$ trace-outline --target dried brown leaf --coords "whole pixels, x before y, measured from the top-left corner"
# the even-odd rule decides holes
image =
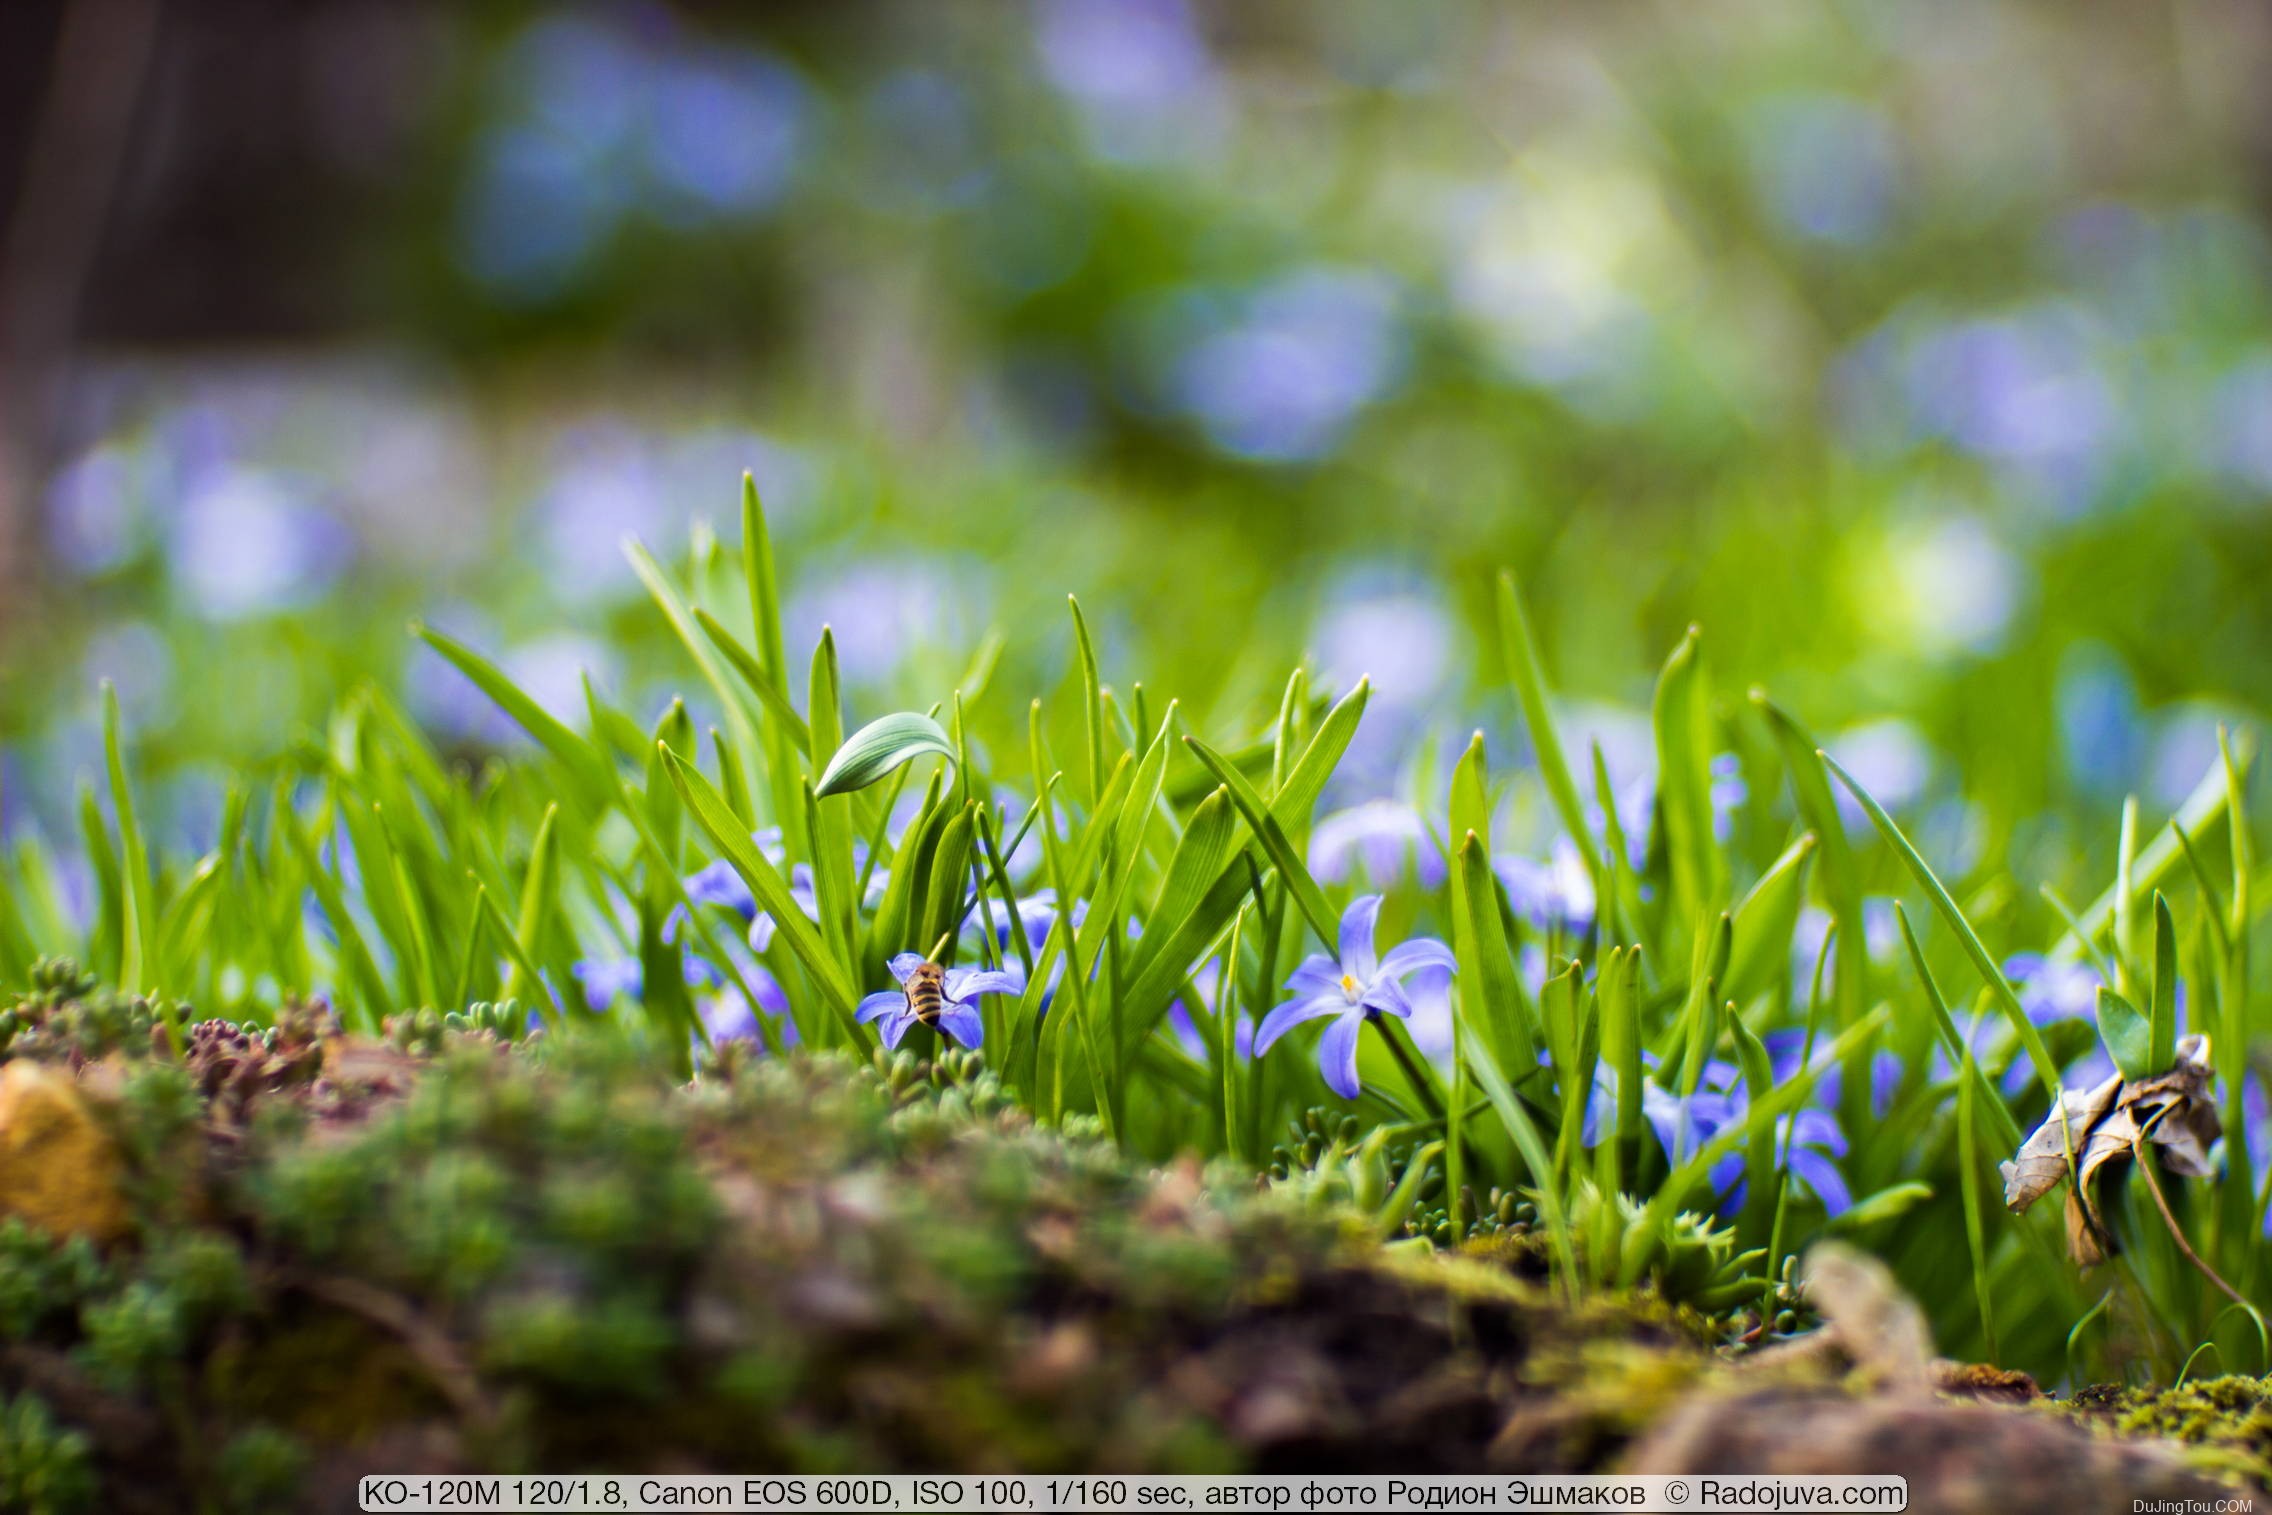
[[[2114,1241],[2095,1199],[2094,1180],[2109,1164],[2136,1156],[2146,1143],[2159,1147],[2164,1165],[2180,1176],[2210,1176],[2209,1151],[2222,1129],[2207,1091],[2211,1075],[2207,1038],[2190,1035],[2179,1044],[2177,1061],[2168,1072],[2131,1083],[2115,1077],[2086,1092],[2068,1091],[2063,1099],[2067,1122],[2054,1113],[2026,1138],[2014,1160],[2002,1164],[2008,1209],[2021,1213],[2067,1176],[2067,1156],[2072,1142],[2076,1181],[2066,1200],[2065,1219],[2070,1254],[2080,1267],[2094,1267],[2111,1253]]]

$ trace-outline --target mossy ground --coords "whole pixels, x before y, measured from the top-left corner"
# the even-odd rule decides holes
[[[391,1044],[343,1039],[311,1008],[266,1033],[204,1022],[180,1062],[155,1053],[161,1016],[72,978],[17,1008],[6,1053],[66,1073],[115,1140],[132,1235],[106,1247],[0,1222],[0,1508],[31,1511],[335,1508],[370,1468],[785,1470],[1040,1469],[1334,1471],[1607,1468],[1674,1407],[1719,1390],[1769,1382],[1838,1394],[1836,1372],[1807,1360],[1741,1378],[1713,1321],[1647,1292],[1559,1302],[1519,1236],[1440,1255],[1415,1242],[1383,1249],[1359,1211],[1226,1169],[1133,1164],[1095,1130],[1037,1128],[975,1059],[717,1058],[689,1085],[626,1045],[592,1037],[526,1043],[406,1022]]]

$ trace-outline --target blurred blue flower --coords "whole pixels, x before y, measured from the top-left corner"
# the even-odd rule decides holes
[[[86,576],[106,572],[124,564],[139,546],[143,522],[138,469],[133,455],[119,445],[104,445],[87,452],[56,472],[45,500],[46,540],[49,550],[66,566]]]
[[[2033,952],[2012,955],[2006,959],[2002,970],[2013,984],[2029,1020],[2040,1026],[2064,1019],[2095,1019],[2097,990],[2104,982],[2096,970],[2083,962],[2054,960]]]
[[[553,444],[546,483],[535,505],[536,537],[553,585],[572,599],[628,592],[638,580],[623,553],[626,536],[655,542],[676,523],[646,438],[635,430],[609,422],[579,424],[565,429]]]
[[[2234,706],[2206,700],[2192,700],[2157,710],[2153,723],[2154,731],[2148,763],[2150,778],[2147,800],[2162,809],[2176,809],[2220,763],[2219,728],[2238,729],[2248,724],[2246,713]]]
[[[583,959],[572,965],[572,973],[583,991],[587,1005],[594,1011],[607,1011],[620,999],[639,1000],[644,994],[644,970],[639,958]],[[682,955],[683,980],[690,986],[711,986],[722,982],[722,975],[716,967],[689,952]]]
[[[2227,479],[2259,494],[2272,494],[2272,354],[2260,351],[2229,370],[2217,384],[2211,404],[2216,433],[2212,445],[2217,466]]]
[[[1691,1159],[1724,1128],[1740,1120],[1743,1105],[1734,1092],[1741,1082],[1733,1066],[1714,1060],[1693,1093],[1675,1094],[1651,1078],[1644,1078],[1642,1109],[1670,1163],[1676,1168]],[[1740,1188],[1744,1167],[1741,1150],[1728,1152],[1714,1163],[1709,1180],[1722,1206]]]
[[[1210,958],[1194,967],[1189,977],[1190,985],[1215,1015],[1231,1014],[1236,1022],[1233,1033],[1235,1057],[1243,1061],[1251,1058],[1256,1028],[1252,1022],[1238,1012],[1234,996],[1222,979],[1220,958]],[[1179,995],[1171,1004],[1164,1021],[1165,1030],[1189,1056],[1201,1061],[1210,1061],[1215,1051],[1195,1024],[1183,997]]]
[[[1709,762],[1708,800],[1715,838],[1724,844],[1731,838],[1734,815],[1748,799],[1749,791],[1743,775],[1740,757],[1731,751],[1715,755]]]
[[[617,225],[625,204],[616,176],[569,142],[528,127],[504,125],[489,128],[477,142],[474,168],[459,201],[455,232],[458,264],[494,298],[509,304],[544,304],[570,288]]]
[[[1963,321],[1922,332],[1906,353],[1904,381],[1909,410],[1927,434],[1940,437],[1975,455],[2006,466],[2007,476],[2040,489],[2057,505],[2070,509],[2091,503],[2104,480],[2113,451],[2123,432],[2124,414],[2099,359],[2100,336],[2090,318],[2065,305],[2041,305],[2004,316]]]
[[[1888,1049],[1874,1053],[1870,1067],[1870,1102],[1873,1113],[1881,1117],[1887,1113],[1907,1071],[1901,1057]],[[1787,1081],[1800,1070],[1801,1053],[1805,1050],[1806,1032],[1801,1028],[1785,1028],[1769,1032],[1762,1038],[1777,1085]],[[1828,1039],[1816,1039],[1812,1062],[1817,1071],[1807,1105],[1825,1111],[1837,1111],[1841,1100],[1842,1068],[1828,1056]],[[1936,1044],[1929,1067],[1931,1077],[1944,1080],[1954,1075],[1945,1050]]]
[[[1220,107],[1212,57],[1185,0],[1044,0],[1036,17],[1035,39],[1043,75],[1080,107],[1091,149],[1109,159],[1128,162],[1155,159],[1217,145]]]
[[[968,93],[950,76],[931,69],[906,69],[889,74],[869,91],[863,104],[867,123],[880,140],[873,169],[861,176],[863,192],[890,208],[925,214],[968,204],[984,190],[990,172]]]
[[[1323,816],[1312,831],[1308,858],[1311,871],[1321,883],[1336,884],[1347,880],[1353,864],[1360,864],[1368,881],[1386,885],[1402,875],[1407,857],[1413,858],[1418,880],[1424,888],[1440,887],[1446,876],[1445,860],[1417,810],[1403,802],[1383,797]]]
[[[937,1029],[966,1048],[979,1048],[983,1039],[983,1024],[975,1001],[984,994],[1021,993],[1025,986],[1022,974],[1015,966],[1000,970],[966,967],[947,969],[942,988],[942,1004],[936,1022]],[[854,1017],[861,1025],[881,1020],[884,1047],[895,1050],[910,1028],[920,1023],[904,989],[870,994],[858,1006]],[[919,952],[897,954],[886,966],[901,986],[926,961]]]
[[[1575,844],[1566,837],[1557,837],[1549,858],[1543,862],[1519,856],[1502,856],[1493,860],[1493,869],[1506,890],[1509,904],[1516,914],[1540,931],[1563,931],[1582,937],[1593,929],[1597,901],[1591,876]]]
[[[582,988],[588,1007],[595,1011],[609,1010],[618,998],[638,999],[643,990],[643,966],[637,958],[581,960],[573,966],[573,975]]]
[[[354,552],[354,538],[343,523],[290,490],[274,474],[243,467],[224,470],[193,488],[172,516],[169,559],[176,583],[194,610],[211,620],[227,620],[298,607],[318,599],[345,570]]]
[[[1028,893],[1017,900],[1016,913],[1017,927],[1023,931],[1030,949],[1037,954],[1041,951],[1059,913],[1054,888],[1044,887]],[[1011,922],[1007,919],[998,918],[995,923],[997,947],[1008,949],[1011,942]],[[1071,912],[1070,926],[1076,931],[1084,924],[1089,908],[1087,900],[1076,900]]]
[[[1768,96],[1753,106],[1744,125],[1752,171],[1766,206],[1787,230],[1801,237],[1847,247],[1869,243],[1882,232],[1890,216],[1896,177],[1896,134],[1882,113],[1870,104],[1848,97],[1815,92]]]
[[[1172,106],[1205,81],[1211,70],[1211,58],[1185,0],[1044,0],[1037,18],[1036,41],[1044,71],[1053,84],[1071,94],[1104,103]]]
[[[789,895],[807,918],[817,922],[820,917],[812,867],[799,862],[791,868],[787,882]],[[757,953],[768,950],[777,931],[777,924],[769,912],[756,911],[749,917],[748,943]],[[880,864],[868,873],[863,905],[871,907],[879,901],[888,886],[889,870]],[[867,850],[864,842],[855,839],[853,863],[855,881],[864,863]],[[778,842],[779,828],[769,828],[759,836],[772,836]]]
[[[730,986],[698,1002],[697,1010],[712,1046],[729,1041],[764,1042],[763,1024],[739,989]],[[787,1018],[790,1006],[780,984],[760,966],[746,965],[742,973],[763,1010],[778,1019],[781,1050],[798,1045],[799,1037],[794,1021]]]
[[[2111,797],[2122,793],[2142,763],[2144,736],[2134,684],[2119,656],[2102,644],[2086,643],[2072,647],[2062,659],[2056,689],[2056,707],[2061,749],[2069,774],[2085,792]]]
[[[555,13],[539,15],[497,55],[492,82],[509,112],[588,154],[600,155],[625,145],[635,134],[647,108],[651,91],[650,62],[646,49],[622,29],[582,15]]]
[[[126,724],[145,733],[162,728],[174,717],[178,669],[173,648],[159,628],[143,620],[126,620],[103,625],[90,636],[82,660],[85,686],[92,688],[107,680],[114,686]]]
[[[1344,574],[1333,585],[1310,633],[1322,676],[1338,687],[1350,686],[1360,676],[1370,677],[1374,688],[1372,707],[1411,708],[1425,705],[1450,676],[1457,631],[1439,588],[1430,582],[1413,582],[1375,569]]]
[[[715,49],[662,64],[653,80],[647,143],[647,167],[663,194],[658,208],[667,219],[683,219],[688,210],[749,215],[772,207],[789,187],[804,146],[809,91],[796,71],[773,55],[746,48]]]
[[[1237,300],[1229,322],[1196,332],[1177,362],[1172,384],[1180,409],[1197,421],[1213,444],[1234,456],[1266,462],[1307,461],[1332,451],[1357,415],[1393,387],[1403,373],[1405,345],[1394,286],[1378,275],[1316,268],[1292,273]]]
[[[1730,1126],[1740,1126],[1749,1115],[1749,1091],[1735,1066],[1715,1058],[1707,1063],[1694,1094],[1674,1094],[1650,1078],[1644,1085],[1642,1110],[1675,1168],[1692,1157]],[[1810,1106],[1778,1119],[1774,1125],[1778,1154],[1796,1186],[1822,1202],[1828,1215],[1837,1216],[1852,1205],[1850,1190],[1833,1159],[1846,1155],[1849,1146],[1835,1118],[1823,1109]],[[1713,1163],[1710,1175],[1717,1210],[1725,1214],[1740,1210],[1746,1197],[1746,1144],[1740,1143]],[[1589,1105],[1589,1124],[1595,1112]]]
[[[2029,1021],[2041,1026],[2065,1020],[2081,1020],[2095,1025],[2097,991],[2104,980],[2086,963],[2055,960],[2036,953],[2021,953],[2005,960],[2004,975],[2012,982]],[[2094,1037],[2079,1058],[2062,1070],[2062,1081],[2071,1086],[2089,1088],[2116,1074],[2115,1066],[2103,1043]],[[2038,1070],[2031,1057],[2015,1057],[1999,1082],[2006,1095],[2016,1095],[2036,1079]]]
[[[1921,795],[1931,772],[1932,756],[1929,748],[1913,726],[1895,717],[1855,726],[1832,736],[1824,747],[1888,812],[1896,812]],[[1847,828],[1867,835],[1873,828],[1867,814],[1843,784],[1832,783],[1833,795]]]
[[[1300,996],[1269,1011],[1254,1038],[1254,1055],[1259,1057],[1294,1025],[1322,1017],[1333,1017],[1319,1045],[1319,1064],[1328,1086],[1345,1099],[1355,1100],[1361,1091],[1357,1070],[1358,1035],[1363,1023],[1384,1013],[1410,1019],[1415,1009],[1404,991],[1403,980],[1424,968],[1457,971],[1450,949],[1432,938],[1412,938],[1382,955],[1376,951],[1375,934],[1381,896],[1367,895],[1353,901],[1340,921],[1338,958],[1312,954],[1294,972],[1285,986]]]
[[[1812,1194],[1823,1206],[1827,1216],[1835,1217],[1852,1207],[1851,1191],[1833,1159],[1845,1156],[1850,1148],[1834,1117],[1822,1110],[1808,1108],[1780,1118],[1775,1122],[1775,1139],[1790,1177],[1799,1189]],[[1743,1185],[1739,1182],[1730,1203],[1739,1209],[1743,1201]]]
[[[829,573],[807,579],[788,596],[784,611],[785,630],[792,645],[813,645],[826,625],[834,634],[842,677],[847,684],[874,685],[901,671],[902,662],[916,647],[951,647],[960,641],[970,619],[984,614],[988,578],[982,565],[947,562],[910,553],[858,558]]]

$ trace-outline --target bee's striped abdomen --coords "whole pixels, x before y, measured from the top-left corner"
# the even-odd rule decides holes
[[[910,1013],[920,1024],[934,1026],[943,1008],[943,991],[944,969],[937,964],[925,963],[914,971],[906,981],[905,990]]]

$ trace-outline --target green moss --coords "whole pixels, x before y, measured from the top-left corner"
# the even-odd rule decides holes
[[[80,1237],[61,1243],[17,1218],[0,1221],[0,1341],[32,1339],[76,1312],[82,1302],[103,1289],[109,1281],[110,1271],[90,1241]]]
[[[0,1400],[0,1510],[16,1515],[74,1515],[94,1508],[97,1488],[87,1437],[58,1424],[43,1399],[28,1393]]]
[[[1651,1287],[1563,1301],[1531,1217],[1502,1195],[1460,1254],[1440,1253],[1420,1234],[1383,1249],[1378,1208],[1360,1204],[1389,1159],[1346,1148],[1342,1123],[1312,1122],[1276,1183],[1188,1162],[1158,1169],[1126,1157],[1091,1120],[1043,1129],[1009,1100],[980,1057],[717,1056],[692,1085],[607,1038],[514,1040],[422,1021],[397,1045],[331,1040],[312,1012],[287,1036],[202,1024],[200,1064],[132,1057],[109,1110],[136,1162],[200,1176],[145,1191],[134,1241],[109,1256],[0,1226],[0,1335],[72,1361],[113,1412],[67,1428],[34,1401],[19,1439],[61,1468],[99,1422],[148,1426],[137,1479],[174,1482],[183,1509],[287,1508],[305,1473],[399,1434],[444,1438],[460,1461],[493,1469],[1483,1469],[1490,1447],[1538,1467],[1600,1468],[1670,1402],[1717,1381],[1727,1320],[1706,1307],[1715,1290],[1763,1288],[1719,1230],[1695,1223],[1650,1267]]]
[[[2196,1460],[2217,1471],[2242,1474],[2259,1484],[2272,1483],[2272,1379],[2230,1375],[2193,1381],[2171,1389],[2100,1386],[2085,1390],[2058,1404],[2058,1411],[2106,1434],[2171,1440],[2194,1450]]]
[[[295,1439],[271,1427],[255,1425],[233,1435],[216,1457],[213,1474],[217,1508],[227,1515],[264,1515],[294,1505],[307,1469],[308,1453]]]

